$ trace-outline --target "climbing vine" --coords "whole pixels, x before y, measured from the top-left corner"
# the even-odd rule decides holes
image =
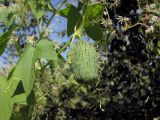
[[[0,75],[0,119],[5,120],[76,120],[84,120],[111,119],[115,120],[124,119],[142,119],[146,120],[158,119],[160,116],[159,112],[160,106],[160,52],[159,30],[160,16],[160,0],[77,0],[75,5],[69,0],[61,0],[56,7],[53,0],[0,0],[0,53],[1,57],[9,52],[16,58],[13,62],[7,75]],[[56,16],[62,16],[66,21],[66,29],[58,34],[67,37],[67,41],[60,45],[54,41],[54,36],[52,36],[52,29],[50,26]],[[67,56],[65,58],[64,51]]]

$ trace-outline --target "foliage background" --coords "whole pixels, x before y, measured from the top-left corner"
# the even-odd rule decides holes
[[[159,25],[160,19],[159,0],[99,0],[95,1],[85,0],[69,1],[65,0],[60,1],[40,0],[1,0],[0,11],[1,30],[0,43],[1,62],[4,61],[1,65],[2,76],[0,78],[0,105],[2,108],[0,111],[0,119],[7,120],[61,120],[89,120],[106,119],[104,120],[135,119],[137,120],[142,119],[158,119],[160,106],[160,57]],[[91,84],[85,84],[83,79],[79,82],[72,67],[74,63],[81,65],[83,69],[78,72],[86,73],[82,78],[90,74],[91,67],[86,66],[100,64],[100,68],[95,68],[99,71],[99,76],[92,80]],[[87,48],[79,49],[83,56],[75,54],[70,54],[77,41],[83,41],[95,47],[95,50],[100,54],[98,63],[91,59],[95,55],[93,50],[90,54],[91,49]],[[74,61],[73,57],[82,58],[81,60]],[[87,65],[88,59],[91,64]]]

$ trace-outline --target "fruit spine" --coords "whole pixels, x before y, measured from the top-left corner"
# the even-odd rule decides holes
[[[100,66],[99,61],[99,55],[97,51],[96,53],[96,50],[93,45],[92,45],[87,42],[82,41],[78,41],[71,49],[71,50],[70,54],[72,59],[71,60],[71,67],[75,76],[76,79],[79,83],[86,84],[94,83],[96,79],[97,77],[98,79],[99,64]]]

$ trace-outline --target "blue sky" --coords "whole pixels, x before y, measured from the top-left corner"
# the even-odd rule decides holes
[[[53,32],[50,36],[51,39],[56,41],[60,43],[62,43],[67,41],[70,39],[66,36],[63,37],[63,38],[54,32],[60,32],[67,29],[67,22],[66,18],[64,18],[58,15],[56,15],[52,21],[52,22],[49,27],[50,28],[51,28]],[[59,7],[57,6],[64,0],[52,0],[53,4],[55,7],[55,8]],[[77,0],[68,0],[68,2],[76,6],[77,6],[78,2]],[[66,50],[64,53],[61,54],[66,58],[67,52]],[[65,6],[62,6],[62,8],[65,8]]]

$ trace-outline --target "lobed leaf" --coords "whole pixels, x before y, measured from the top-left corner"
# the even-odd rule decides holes
[[[78,10],[79,9],[74,6],[70,4],[69,5],[68,3],[67,8],[61,10],[57,12],[57,13],[63,17],[67,18],[67,35],[70,36],[74,31],[75,26],[77,25],[77,27],[80,23],[82,19],[82,17]]]

